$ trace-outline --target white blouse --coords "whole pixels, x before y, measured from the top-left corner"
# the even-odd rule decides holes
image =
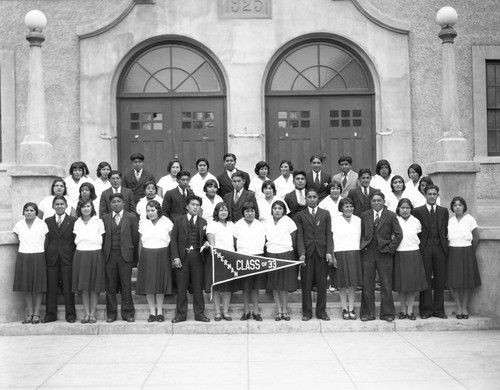
[[[46,235],[48,232],[48,228],[45,222],[40,219],[41,218],[36,217],[33,222],[33,223],[30,229],[27,224],[25,219],[18,221],[13,228],[13,232],[17,234],[20,242],[19,247],[19,253],[42,253],[45,251],[45,247],[44,247]]]
[[[221,222],[217,222],[212,220],[208,222],[206,234],[214,234],[215,243],[214,245],[220,248],[227,250],[234,251],[234,240],[233,236],[234,224],[228,220],[225,227]]]
[[[285,215],[276,224],[272,218],[266,222],[266,235],[267,241],[266,245],[268,252],[273,253],[282,253],[294,250],[293,249],[293,244],[291,236],[292,233],[297,230],[297,226],[292,219]]]
[[[276,192],[276,197],[283,199],[284,199],[285,195],[293,191],[294,191],[295,188],[292,175],[289,176],[288,180],[285,180],[285,179],[281,174],[274,182],[276,188],[277,194]]]
[[[351,251],[360,249],[361,229],[361,219],[353,214],[351,217],[351,221],[347,222],[343,215],[336,215],[332,220],[331,230],[332,229],[334,244],[334,252]]]
[[[215,207],[218,203],[223,202],[223,200],[219,195],[215,195],[213,202],[206,196],[206,193],[202,193],[204,194],[200,196],[202,200],[202,207],[201,205],[202,213],[202,217],[208,222],[213,220],[213,214]]]
[[[272,220],[272,204],[277,200],[283,200],[275,196],[274,196],[271,201],[272,202],[268,202],[265,198],[258,199],[257,202],[258,207],[259,211],[259,219],[262,223],[266,223],[268,220]],[[290,211],[285,201],[285,210],[284,215],[288,214]]]
[[[136,211],[139,216],[140,220],[148,218],[146,212],[147,204],[150,201],[146,198],[148,197],[142,197],[137,204],[136,209]],[[159,195],[155,195],[155,196],[152,200],[158,201],[161,206],[163,200]]]
[[[397,217],[403,232],[403,238],[397,250],[398,251],[412,251],[419,250],[420,241],[417,235],[421,232],[422,228],[420,221],[416,218],[411,215],[406,221],[400,216]]]
[[[191,178],[190,183],[190,187],[195,194],[196,195],[201,197],[206,194],[203,190],[203,188],[206,182],[210,179],[215,180],[217,183],[218,188],[220,186],[219,185],[218,181],[214,175],[208,172],[205,178],[203,179],[199,173],[197,173]]]
[[[265,236],[266,232],[265,225],[258,220],[254,220],[250,225],[243,218],[234,224],[234,236],[237,240],[237,252],[244,253],[250,255],[256,255],[264,253]]]
[[[170,243],[170,236],[173,225],[170,219],[162,216],[155,225],[148,219],[141,219],[139,226],[139,232],[141,235],[141,241],[142,247],[151,249],[168,247]]]
[[[332,219],[332,221],[335,216],[342,215],[342,212],[338,210],[338,205],[339,201],[344,197],[339,196],[339,197],[336,203],[334,200],[330,197],[332,196],[328,196],[320,202],[318,206],[322,209],[327,210],[330,214]]]
[[[105,232],[103,221],[96,216],[93,216],[86,225],[83,221],[82,218],[78,218],[75,223],[73,232],[74,232],[76,236],[75,241],[77,250],[84,251],[98,250],[102,248],[103,239],[102,236]]]
[[[111,188],[111,184],[109,180],[105,183],[103,182],[101,178],[97,178],[94,182],[95,191],[97,198],[98,202],[99,201],[102,194],[105,190]]]
[[[161,187],[163,191],[163,196],[168,191],[178,186],[177,180],[172,178],[170,174],[164,176],[158,181],[157,186]]]
[[[256,176],[250,182],[249,186],[249,190],[250,190],[256,193],[255,194],[256,200],[264,198],[265,196],[262,191],[262,186],[265,180],[270,180],[267,178],[263,180]]]
[[[53,195],[49,195],[42,200],[38,206],[39,210],[43,212],[43,218],[44,220],[54,215],[55,215],[55,211],[52,206],[53,200],[55,196]],[[67,205],[65,212],[69,215],[71,214],[71,202],[67,195],[63,197],[66,199]]]
[[[473,238],[472,231],[478,227],[476,220],[469,214],[465,214],[459,222],[455,215],[449,219],[448,226],[448,235],[449,245],[453,247],[464,247],[471,246]]]
[[[392,189],[390,184],[393,176],[395,176],[391,174],[388,179],[389,180],[386,180],[381,176],[377,174],[372,177],[370,184],[371,188],[377,189],[384,193],[384,194],[387,198],[388,194],[392,193]]]
[[[76,184],[72,177],[73,176],[69,176],[64,179],[64,180],[66,184],[67,194],[68,197],[70,201],[70,205],[76,209],[77,203],[78,203],[78,199],[80,194],[79,191],[81,184],[85,183],[86,182],[93,184],[94,184],[93,180],[87,176],[83,176]]]

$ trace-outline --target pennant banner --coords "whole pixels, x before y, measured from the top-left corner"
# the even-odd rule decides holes
[[[298,266],[300,262],[292,260],[285,260],[244,254],[215,247],[211,247],[212,253],[212,261],[213,285],[223,283],[232,280],[246,277],[262,273],[270,272],[287,267]]]

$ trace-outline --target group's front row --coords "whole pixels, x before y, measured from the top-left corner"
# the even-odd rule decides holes
[[[162,207],[157,200],[147,201],[145,218],[138,222],[135,214],[125,211],[123,195],[118,193],[109,196],[112,212],[97,218],[92,200],[79,201],[76,218],[66,214],[67,202],[64,196],[55,195],[52,206],[56,214],[43,221],[37,217],[38,209],[35,203],[27,203],[23,209],[24,219],[15,224],[14,231],[19,236],[20,246],[15,268],[14,289],[25,293],[27,313],[24,323],[39,323],[42,295],[46,293],[46,314],[41,322],[57,321],[57,296],[60,287],[64,296],[66,321],[73,323],[76,319],[74,293],[80,293],[85,311],[82,323],[95,323],[99,293],[106,292],[106,322],[114,322],[118,316],[117,293],[121,293],[121,318],[134,323],[135,315],[131,280],[133,267],[138,266],[136,295],[146,295],[150,313],[147,322],[165,322],[163,308],[164,296],[177,292],[176,311],[172,323],[186,321],[188,306],[187,294],[189,286],[193,295],[194,319],[198,321],[207,322],[203,292],[210,292],[213,284],[209,245],[246,254],[297,261],[297,267],[290,267],[227,282],[213,286],[214,320],[232,321],[229,311],[231,292],[242,291],[244,310],[240,319],[262,321],[259,305],[259,290],[273,291],[276,308],[275,321],[289,321],[288,293],[302,287],[302,321],[308,321],[313,317],[312,290],[317,289],[316,317],[326,321],[330,319],[326,311],[328,274],[332,286],[339,289],[343,319],[357,319],[354,304],[356,287],[362,286],[360,317],[362,321],[375,320],[375,289],[377,274],[380,285],[380,320],[393,321],[396,316],[392,291],[399,292],[401,304],[399,319],[417,319],[413,310],[415,294],[420,291],[419,313],[422,320],[432,316],[446,318],[444,307],[444,288],[451,288],[457,305],[456,318],[467,319],[469,315],[467,307],[471,289],[481,284],[474,252],[477,246],[477,225],[473,217],[468,214],[465,200],[457,196],[450,204],[454,215],[450,220],[447,209],[436,205],[439,187],[431,185],[426,188],[426,205],[414,209],[410,199],[400,199],[395,214],[384,207],[384,194],[376,190],[371,196],[371,208],[357,217],[354,213],[354,202],[349,198],[342,198],[338,204],[339,215],[332,217],[330,212],[318,207],[318,193],[314,190],[306,190],[306,207],[289,218],[287,214],[287,205],[280,199],[271,204],[271,217],[262,222],[256,218],[257,204],[245,201],[241,210],[243,217],[233,224],[229,205],[222,201],[215,206],[212,220],[208,222],[199,215],[203,200],[194,194],[186,198],[187,213],[176,218],[173,222],[162,214]]]

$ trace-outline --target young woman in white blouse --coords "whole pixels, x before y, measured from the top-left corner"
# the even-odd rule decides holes
[[[475,220],[471,215],[467,213],[467,203],[463,198],[457,196],[452,199],[450,209],[455,215],[449,219],[448,228],[449,251],[447,271],[447,287],[452,289],[453,296],[457,306],[456,319],[469,319],[468,305],[472,289],[482,284],[481,283],[475,252],[479,243],[478,226]]]
[[[67,190],[65,181],[61,178],[57,178],[52,182],[51,187],[51,194],[43,199],[40,203],[38,209],[38,217],[43,220],[47,219],[55,214],[55,212],[52,206],[54,197],[57,196],[64,196],[67,203],[67,207],[65,211],[68,215],[74,215],[75,211],[70,204],[71,203],[67,194]]]
[[[202,157],[197,160],[195,166],[196,164],[197,173],[191,178],[190,183],[190,187],[193,192],[198,196],[202,197],[205,193],[204,186],[208,180],[213,180],[217,183],[217,187],[219,187],[219,184],[215,176],[209,172],[209,164],[208,159]]]
[[[136,207],[136,211],[139,217],[139,220],[143,220],[147,218],[146,206],[150,201],[154,200],[162,204],[162,198],[157,194],[158,190],[158,187],[154,181],[148,181],[144,183],[143,189],[144,187],[145,196],[139,200]]]
[[[339,208],[339,200],[343,199],[340,195],[342,191],[341,183],[336,181],[332,181],[329,185],[327,189],[328,196],[319,203],[317,207],[327,210],[330,214],[332,221],[335,216],[342,215],[342,211]]]
[[[262,191],[262,186],[265,181],[270,179],[266,176],[269,174],[269,166],[267,162],[263,161],[259,161],[256,165],[254,171],[257,176],[252,179],[249,185],[248,189],[254,192],[257,200],[265,197]]]
[[[273,219],[271,209],[272,204],[278,199],[276,195],[277,191],[274,183],[270,180],[265,180],[262,185],[261,191],[264,195],[264,198],[257,199],[257,203],[259,211],[259,220],[264,224],[268,221]],[[289,213],[288,207],[286,207],[285,214]]]
[[[158,196],[163,197],[166,192],[178,186],[177,179],[177,173],[182,170],[182,166],[180,162],[176,160],[171,160],[167,166],[167,170],[168,174],[160,178],[157,184],[159,188],[158,189]]]
[[[376,170],[376,174],[372,178],[370,185],[372,188],[377,189],[383,192],[386,197],[391,192],[391,188],[390,184],[393,176],[392,173],[392,169],[389,162],[384,159],[377,161]]]
[[[224,200],[217,194],[219,188],[218,181],[214,179],[208,179],[203,186],[203,195],[200,195],[202,202],[201,212],[200,216],[202,216],[207,222],[207,223],[213,220],[214,210],[217,204],[218,204]]]
[[[97,169],[96,174],[97,178],[94,182],[95,191],[98,201],[102,194],[102,192],[109,188],[111,188],[111,184],[109,180],[109,175],[112,170],[111,166],[108,162],[104,161],[99,163]]]
[[[139,229],[141,245],[140,258],[138,265],[138,269],[136,295],[146,295],[150,313],[148,318],[148,322],[164,322],[163,304],[165,294],[172,295],[172,277],[170,256],[169,252],[170,238],[173,223],[161,213],[161,204],[155,200],[149,200],[146,206],[146,213],[147,219],[140,219]]]
[[[75,223],[74,228],[76,248],[73,261],[73,269],[72,288],[73,292],[81,291],[82,300],[85,312],[85,316],[81,321],[82,324],[97,322],[96,313],[98,298],[99,294],[105,290],[105,264],[102,251],[103,235],[105,231],[103,223],[97,216],[93,203],[90,201],[80,201],[77,206],[77,213],[78,219]]]
[[[43,293],[47,292],[47,279],[46,262],[44,250],[45,239],[48,232],[48,228],[44,221],[37,217],[38,209],[36,203],[28,202],[23,207],[23,211],[24,219],[16,223],[12,231],[17,234],[19,241],[19,247],[15,267],[13,291],[23,292],[26,303],[27,315],[22,322],[24,324],[38,324],[40,321],[40,311]]]
[[[292,173],[294,169],[292,162],[289,160],[281,160],[279,168],[281,174],[278,178],[274,180],[274,183],[277,191],[276,196],[281,199],[284,199],[285,195],[293,191],[294,191],[295,187]]]
[[[82,161],[78,161],[72,163],[69,170],[70,175],[67,177],[65,179],[67,189],[67,193],[70,201],[71,206],[76,209],[80,192],[79,194],[80,185],[85,182],[93,183],[92,179],[88,176],[89,174],[89,170],[86,164]]]

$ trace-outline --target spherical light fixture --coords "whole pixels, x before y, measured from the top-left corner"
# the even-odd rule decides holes
[[[457,11],[453,8],[448,6],[445,6],[438,11],[436,15],[436,21],[442,28],[449,26],[449,27],[454,26],[458,19]]]
[[[25,19],[25,24],[27,28],[31,31],[41,31],[47,24],[47,19],[44,13],[38,10],[31,10],[26,14]]]

